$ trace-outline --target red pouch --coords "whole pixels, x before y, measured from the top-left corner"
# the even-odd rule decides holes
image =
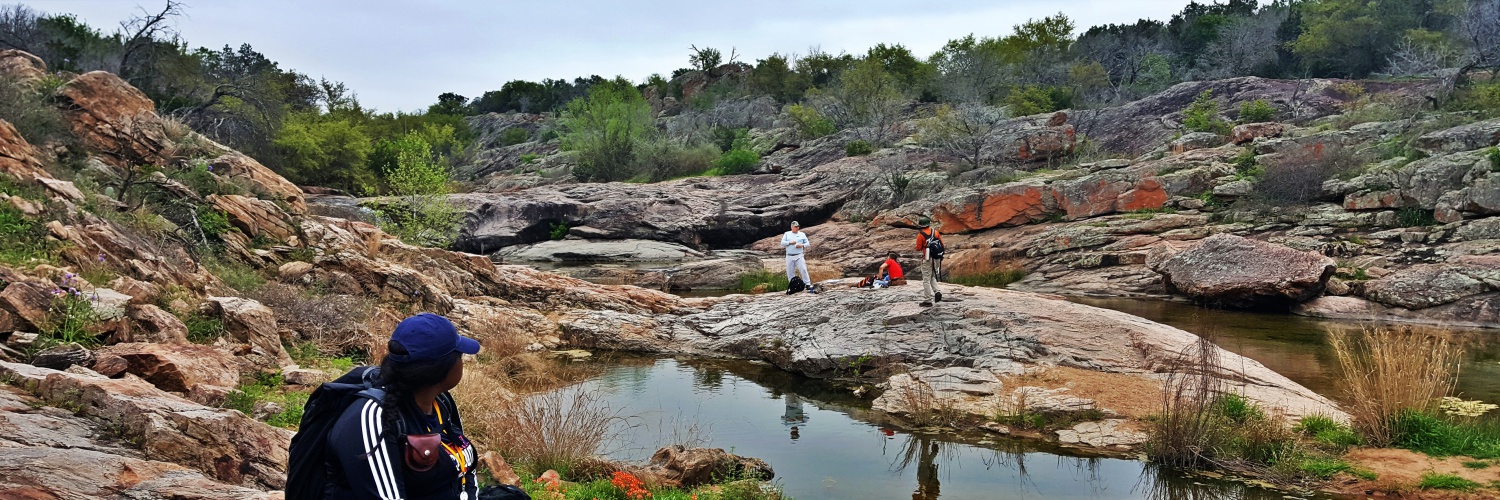
[[[406,465],[411,469],[418,472],[426,472],[435,466],[443,452],[441,434],[434,433],[432,434],[408,434],[403,445],[403,454]]]

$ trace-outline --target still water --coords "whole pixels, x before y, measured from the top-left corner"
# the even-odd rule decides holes
[[[679,442],[725,448],[736,454],[763,459],[771,464],[786,495],[799,499],[987,499],[1004,498],[1065,499],[1281,499],[1285,493],[1248,487],[1233,483],[1187,478],[1137,460],[1082,456],[1044,444],[988,435],[908,432],[891,427],[864,402],[819,381],[790,374],[764,364],[718,360],[687,360],[625,357],[609,360],[604,374],[581,387],[600,390],[610,406],[629,416],[630,428],[610,453],[613,458],[644,462],[658,446]]]

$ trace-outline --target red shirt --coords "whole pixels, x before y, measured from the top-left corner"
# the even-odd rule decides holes
[[[885,264],[886,268],[886,272],[890,277],[892,279],[904,279],[904,273],[898,262],[893,259],[888,258]]]

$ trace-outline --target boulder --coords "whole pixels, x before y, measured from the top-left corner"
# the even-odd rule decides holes
[[[17,329],[35,331],[46,325],[54,299],[50,292],[53,287],[31,282],[11,282],[0,293],[0,309],[10,314],[14,323],[11,327]]]
[[[764,269],[761,258],[749,255],[728,256],[684,263],[668,269],[658,269],[646,270],[633,282],[638,286],[655,289],[684,291],[691,290],[730,290],[738,288],[741,275]]]
[[[1171,152],[1175,154],[1181,154],[1189,151],[1215,147],[1223,145],[1225,138],[1218,134],[1210,132],[1190,132],[1173,141],[1168,145]]]
[[[1500,293],[1491,293],[1466,296],[1445,304],[1419,309],[1410,309],[1389,306],[1376,302],[1356,297],[1344,297],[1326,296],[1294,307],[1292,312],[1299,315],[1341,320],[1418,323],[1434,325],[1445,328],[1493,328],[1500,324]]]
[[[1367,298],[1386,305],[1416,310],[1451,303],[1466,297],[1500,289],[1500,282],[1494,281],[1494,274],[1500,270],[1493,268],[1487,270],[1474,267],[1446,264],[1426,264],[1400,270],[1384,277],[1366,282],[1363,286],[1363,295]]]
[[[137,342],[170,343],[186,343],[188,332],[186,325],[178,318],[153,304],[141,304],[128,307],[127,314],[134,322],[130,337],[122,340]]]
[[[718,448],[687,448],[681,445],[674,445],[661,448],[652,455],[647,470],[669,480],[677,482],[683,489],[720,482],[725,478],[757,478],[764,481],[772,479],[774,475],[772,468],[763,460],[735,455]]]
[[[209,195],[206,200],[227,215],[230,223],[246,235],[253,238],[260,237],[266,238],[278,244],[296,245],[296,237],[299,232],[299,226],[273,202],[237,195]]]
[[[1231,143],[1238,145],[1243,145],[1248,144],[1259,138],[1273,138],[1280,137],[1286,132],[1286,125],[1276,122],[1263,122],[1259,123],[1240,124],[1234,127],[1231,133]]]
[[[1413,141],[1413,147],[1429,156],[1436,156],[1451,153],[1471,151],[1495,145],[1500,142],[1500,119],[1490,119],[1425,134],[1419,137]]]
[[[1168,291],[1182,294],[1199,301],[1243,308],[1285,307],[1312,299],[1321,294],[1327,281],[1335,273],[1336,266],[1334,260],[1319,254],[1300,251],[1284,246],[1227,234],[1219,234],[1204,239],[1201,243],[1163,258],[1155,258],[1150,267],[1162,275]]]
[[[241,377],[237,364],[232,356],[208,346],[189,344],[124,343],[106,347],[101,353],[124,358],[130,364],[126,370],[165,391],[188,394],[201,385],[213,386],[228,389],[238,386]],[[212,404],[206,401],[199,401],[205,404]]]
[[[1130,421],[1122,419],[1108,419],[1102,421],[1080,423],[1070,429],[1056,431],[1059,443],[1066,444],[1082,445],[1101,448],[1108,447],[1132,447],[1144,444],[1150,436],[1141,429],[1133,428]]]
[[[75,365],[84,367],[93,366],[95,358],[94,353],[88,349],[77,343],[71,343],[51,347],[38,352],[33,358],[31,362],[33,366],[58,370],[64,370]]]
[[[46,77],[46,64],[41,58],[21,50],[6,49],[0,51],[0,77],[25,84],[35,83]]]
[[[291,363],[290,357],[283,348],[275,316],[269,308],[254,300],[237,297],[207,297],[207,304],[212,313],[220,318],[223,324],[225,334],[234,341],[249,344],[255,357],[252,362],[261,367],[277,367]]]
[[[42,163],[35,148],[7,121],[0,119],[0,172],[22,182],[34,182],[40,179],[51,179],[51,175],[44,170]]]

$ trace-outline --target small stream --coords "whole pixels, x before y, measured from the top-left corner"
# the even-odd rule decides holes
[[[1137,460],[1085,456],[1044,443],[982,434],[908,432],[889,426],[868,404],[822,382],[791,374],[765,364],[740,361],[613,357],[603,375],[584,384],[584,389],[598,389],[610,406],[629,418],[630,428],[609,454],[613,458],[643,463],[658,446],[707,438],[694,444],[725,448],[735,454],[763,459],[772,465],[785,494],[798,499],[978,499],[1001,498],[1069,499],[1162,499],[1195,498],[1262,500],[1281,499],[1286,494],[1227,482],[1188,477]]]

